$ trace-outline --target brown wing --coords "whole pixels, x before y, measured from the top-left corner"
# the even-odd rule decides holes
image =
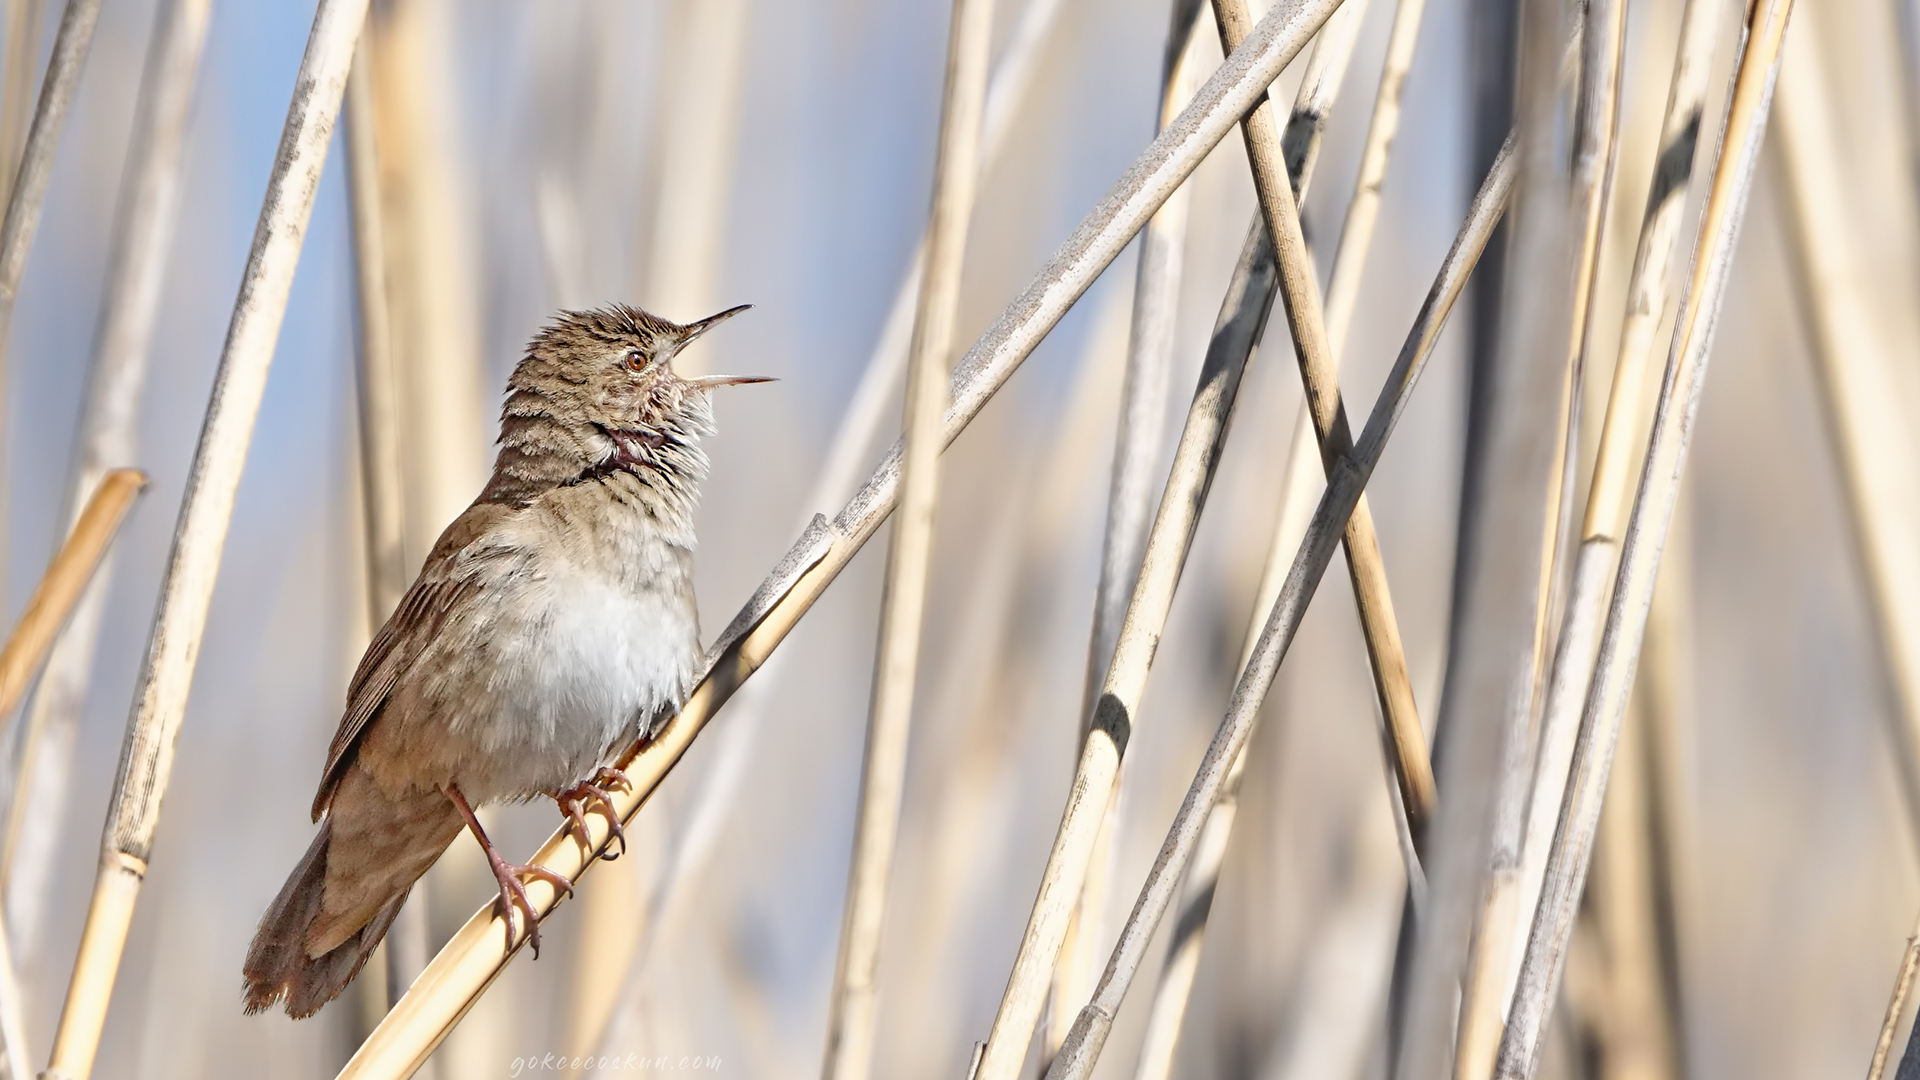
[[[455,559],[509,511],[496,504],[477,504],[461,515],[442,535],[418,577],[372,641],[349,684],[346,709],[330,747],[320,786],[311,810],[316,822],[326,808],[363,734],[380,713],[395,685],[429,644],[437,638],[451,611],[480,588],[472,576],[455,574]]]

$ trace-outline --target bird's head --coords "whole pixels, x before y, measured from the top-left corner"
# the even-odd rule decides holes
[[[720,386],[770,381],[762,377],[727,376],[681,377],[673,362],[695,339],[748,307],[738,306],[690,324],[676,324],[631,306],[613,305],[595,310],[563,312],[536,336],[510,378],[502,415],[501,452],[494,484],[524,496],[526,488],[601,479],[615,472],[661,471],[697,483],[706,468],[697,440],[714,432],[710,392]]]

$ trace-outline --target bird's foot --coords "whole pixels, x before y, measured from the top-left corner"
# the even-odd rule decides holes
[[[522,874],[543,879],[570,896],[574,890],[571,881],[561,874],[536,864],[517,865],[510,862],[489,846],[486,855],[500,890],[499,906],[506,925],[508,948],[512,949],[515,937],[514,916],[516,908],[526,917],[527,939],[536,960],[539,956],[541,939],[539,917],[521,880]]]
[[[572,882],[563,875],[536,864],[517,865],[510,862],[500,854],[487,836],[472,807],[456,785],[449,784],[443,790],[459,811],[482,848],[500,889],[500,915],[505,924],[507,950],[511,952],[515,944],[514,916],[516,908],[525,916],[527,924],[527,939],[536,960],[539,956],[540,942],[539,916],[520,879],[522,874],[545,880],[561,892],[570,895],[574,892]]]
[[[608,821],[613,838],[619,839],[621,855],[627,851],[627,843],[619,814],[612,801],[608,788],[621,787],[631,791],[632,785],[626,776],[617,769],[602,767],[593,778],[552,796],[562,811],[573,824],[582,843],[587,846],[590,859],[592,845],[584,814],[585,809],[600,814]],[[619,857],[613,854],[602,854],[609,862]]]

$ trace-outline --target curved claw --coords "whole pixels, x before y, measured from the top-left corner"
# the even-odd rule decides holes
[[[611,766],[603,766],[597,770],[592,780],[595,785],[609,789],[617,788],[631,792],[633,788],[633,784],[627,775],[619,769]]]
[[[539,918],[519,876],[524,874],[543,879],[567,895],[574,893],[571,881],[561,874],[536,864],[519,865],[510,863],[490,849],[487,858],[501,890],[500,902],[503,920],[506,924],[507,946],[511,951],[515,940],[514,913],[516,907],[525,915],[527,926],[527,939],[536,960],[539,956],[541,939]]]
[[[613,837],[620,842],[620,855],[627,851],[627,843],[622,822],[609,794],[607,787],[624,787],[631,791],[631,783],[623,773],[611,768],[599,769],[593,778],[552,796],[576,829],[577,835],[591,856],[592,848],[591,835],[584,820],[583,804],[589,804],[592,811],[600,814],[607,820]],[[607,853],[600,856],[610,861],[617,859],[618,855]]]

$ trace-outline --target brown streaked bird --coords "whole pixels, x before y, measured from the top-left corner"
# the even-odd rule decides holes
[[[294,1017],[310,1016],[346,986],[387,931],[413,884],[465,828],[480,842],[495,876],[511,946],[517,907],[537,957],[540,932],[520,878],[537,875],[570,892],[570,882],[543,867],[512,865],[490,843],[472,810],[495,801],[551,797],[584,834],[583,810],[603,812],[620,830],[605,789],[626,779],[607,766],[632,740],[649,737],[690,692],[701,651],[692,582],[693,516],[708,463],[699,441],[715,432],[709,392],[717,386],[766,381],[756,377],[680,378],[671,362],[688,344],[744,306],[682,327],[625,305],[563,314],[536,336],[508,382],[495,469],[481,496],[443,533],[408,592],[372,642],[353,677],[312,810],[319,832],[262,920],[244,964],[246,1010],[257,1013],[280,1000]]]

